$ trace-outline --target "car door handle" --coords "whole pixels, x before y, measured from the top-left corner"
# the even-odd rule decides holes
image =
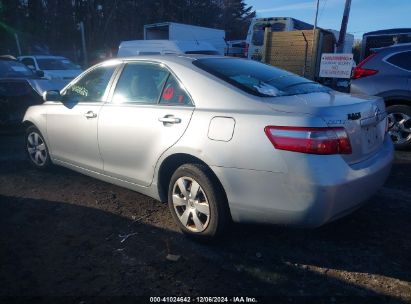
[[[96,118],[97,116],[97,114],[92,111],[89,111],[85,113],[84,116],[88,119],[92,118]]]
[[[166,124],[174,124],[182,122],[180,118],[177,118],[171,115],[167,115],[163,117],[161,117],[158,119],[159,121],[164,123],[164,124],[168,123]]]

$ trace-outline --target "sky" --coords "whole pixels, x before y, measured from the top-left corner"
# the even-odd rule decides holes
[[[383,29],[407,27],[411,29],[411,0],[352,0],[347,32],[355,35],[355,38],[360,38],[366,32]],[[245,3],[252,6],[257,13],[257,17],[293,17],[314,25],[316,0],[246,0]],[[318,26],[327,29],[340,29],[345,0],[320,0],[318,22]]]

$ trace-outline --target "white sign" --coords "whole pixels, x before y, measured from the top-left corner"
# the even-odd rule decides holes
[[[351,78],[351,73],[353,66],[353,54],[348,53],[344,54],[323,53],[321,57],[320,72],[319,77],[336,78]]]

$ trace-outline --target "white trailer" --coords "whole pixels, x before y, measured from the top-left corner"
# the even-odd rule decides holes
[[[344,42],[343,49],[342,53],[352,53],[353,46],[354,42],[354,35],[352,34],[348,34],[348,32],[345,36]],[[340,32],[336,30],[328,29],[327,30],[327,31],[332,32],[334,35],[337,42],[338,42]]]
[[[312,30],[314,26],[297,19],[289,17],[268,17],[266,18],[254,18],[251,23],[248,31],[246,41],[248,45],[246,48],[247,58],[261,61],[262,57],[262,50],[264,42],[264,36],[265,28],[268,27],[270,32],[288,32],[298,30]],[[354,35],[346,33],[343,53],[352,53],[352,49],[354,40]],[[339,31],[328,29],[326,31],[332,32],[336,42],[339,38]]]
[[[265,28],[268,26],[271,32],[285,32],[297,30],[309,30],[313,29],[313,25],[309,24],[297,19],[289,17],[268,17],[266,18],[253,18],[250,24],[247,35],[246,41],[248,45],[246,52],[246,56],[250,59],[261,61],[262,58],[261,55],[264,43],[264,36]]]
[[[214,46],[222,56],[224,54],[224,50],[226,46],[225,39],[225,31],[220,29],[209,28],[178,23],[170,22],[160,23],[150,24],[144,25],[144,40],[174,40],[176,41],[181,40],[186,41],[191,40],[201,42],[199,41],[207,42]]]
[[[217,55],[219,54],[216,48],[213,47],[210,43],[199,41],[188,41],[158,40],[134,40],[132,41],[124,41],[120,43],[118,51],[117,57],[125,57],[143,55],[186,54],[198,54]]]

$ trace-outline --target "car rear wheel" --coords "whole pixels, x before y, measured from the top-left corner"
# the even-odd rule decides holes
[[[388,119],[388,131],[394,144],[397,149],[404,149],[411,148],[411,107],[404,105],[395,105],[387,107]]]
[[[225,196],[219,184],[206,166],[197,164],[184,164],[177,169],[171,178],[168,195],[169,207],[173,217],[179,226],[183,233],[200,240],[210,239],[221,234],[226,225],[228,215]]]
[[[26,151],[30,162],[35,168],[40,169],[46,169],[50,167],[51,163],[48,148],[44,139],[40,131],[34,126],[31,126],[26,129]]]

